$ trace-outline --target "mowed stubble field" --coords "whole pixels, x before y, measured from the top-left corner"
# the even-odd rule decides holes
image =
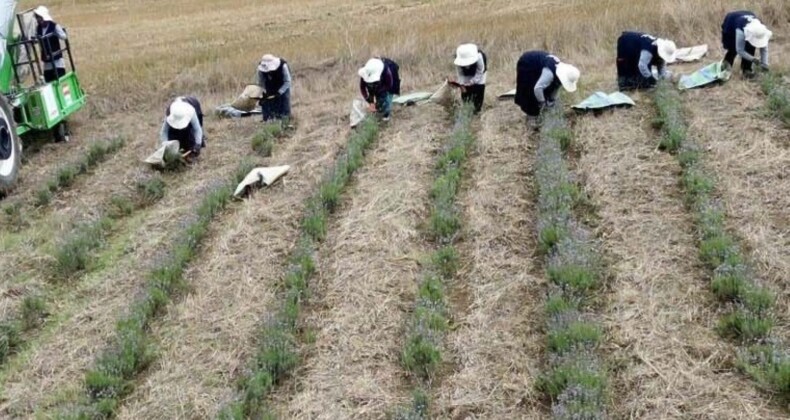
[[[145,289],[147,273],[159,263],[207,190],[228,178],[246,154],[260,123],[252,119],[230,121],[207,117],[208,146],[199,164],[182,173],[165,174],[165,197],[117,222],[91,254],[88,266],[64,281],[53,270],[55,253],[77,224],[96,219],[111,196],[133,190],[137,179],[151,175],[139,162],[153,149],[165,106],[174,95],[196,94],[207,111],[234,98],[253,77],[258,58],[268,52],[287,58],[294,74],[295,131],[276,143],[272,157],[255,159],[257,165],[290,164],[293,168],[282,183],[229,206],[216,217],[184,276],[186,286],[147,329],[153,354],[115,410],[119,418],[212,418],[242,395],[237,385],[252,363],[262,323],[276,310],[279,290],[289,267],[288,255],[298,244],[303,205],[347,142],[347,105],[357,94],[356,70],[374,52],[400,62],[406,91],[435,89],[452,71],[452,55],[458,42],[477,42],[491,59],[486,109],[472,125],[476,138],[457,201],[464,225],[458,244],[458,273],[448,287],[450,329],[444,340],[442,366],[427,388],[431,418],[547,418],[552,406],[534,387],[547,362],[544,305],[547,285],[543,259],[536,250],[535,140],[517,108],[494,97],[515,85],[515,60],[527,49],[548,49],[583,70],[580,89],[565,102],[578,100],[597,90],[614,91],[614,43],[621,30],[638,29],[675,39],[679,45],[710,44],[709,62],[722,56],[718,27],[726,10],[752,8],[773,28],[772,69],[788,70],[790,11],[785,1],[503,0],[306,1],[69,1],[47,3],[56,20],[68,28],[80,76],[90,104],[74,118],[71,144],[47,144],[28,154],[18,189],[0,204],[22,203],[22,217],[4,219],[0,234],[0,302],[6,320],[15,319],[25,298],[36,297],[45,305],[43,323],[25,331],[0,368],[0,415],[10,418],[55,417],[86,401],[84,378],[113,337],[116,322]],[[594,312],[604,331],[602,355],[610,373],[607,406],[611,418],[787,418],[788,406],[735,369],[736,349],[715,332],[720,310],[708,288],[709,276],[699,260],[692,214],[684,204],[676,159],[655,149],[660,135],[650,125],[656,114],[649,94],[636,94],[637,108],[575,119],[573,130],[579,147],[570,164],[591,204],[590,223],[605,255],[607,285],[598,292]],[[297,365],[267,398],[266,405],[281,418],[384,418],[411,401],[415,380],[399,363],[423,265],[433,246],[426,233],[434,163],[453,127],[447,113],[434,105],[397,111],[352,180],[316,254],[317,271],[300,324]],[[693,133],[705,147],[732,230],[743,243],[765,284],[777,293],[776,336],[790,340],[787,309],[790,274],[790,181],[790,130],[766,114],[764,96],[757,85],[737,78],[724,86],[683,95]],[[84,155],[90,143],[123,136],[127,145],[43,206],[36,206],[36,191],[64,165]],[[672,68],[677,73],[694,71],[694,64]]]

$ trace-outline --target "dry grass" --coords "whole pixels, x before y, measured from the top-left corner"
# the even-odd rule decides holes
[[[478,153],[470,160],[468,171],[470,180],[460,200],[467,226],[466,239],[459,247],[459,254],[466,258],[458,277],[462,280],[451,287],[461,289],[455,294],[468,297],[452,305],[455,327],[448,335],[448,354],[454,370],[440,385],[433,402],[434,414],[440,418],[542,418],[539,397],[534,391],[534,379],[538,376],[543,348],[542,302],[544,287],[544,276],[535,276],[536,264],[534,260],[534,200],[529,166],[524,165],[530,154],[531,142],[522,122],[523,114],[516,108],[490,110],[483,114],[477,134]]]
[[[302,127],[281,147],[276,148],[271,164],[289,163],[294,168],[281,183],[255,195],[238,210],[235,216],[220,223],[216,229],[216,238],[204,252],[203,263],[187,272],[187,277],[192,293],[170,310],[162,323],[154,327],[153,335],[160,344],[161,355],[151,368],[149,377],[129,398],[126,405],[119,414],[119,418],[149,418],[159,416],[171,418],[210,418],[236,397],[234,387],[235,381],[244,371],[254,351],[254,334],[260,323],[260,317],[273,307],[277,282],[285,269],[282,263],[297,238],[301,204],[339,145],[333,142],[324,144],[324,139],[344,137],[346,131],[332,124],[322,124],[322,120],[315,120]]]
[[[759,117],[765,106],[763,99],[752,94],[757,88],[756,84],[735,80],[722,89],[689,93],[686,97],[691,132],[708,151],[709,157],[704,163],[716,174],[718,188],[726,207],[728,226],[743,240],[765,283],[780,292],[776,308],[780,315],[777,323],[778,331],[785,339],[790,339],[790,311],[787,304],[790,274],[790,218],[787,211],[790,205],[790,134],[777,123]]]
[[[151,149],[167,101],[175,94],[196,93],[207,109],[233,98],[244,84],[253,80],[255,65],[264,48],[288,58],[295,72],[294,110],[301,122],[315,121],[325,129],[310,131],[301,141],[319,146],[298,154],[308,168],[333,156],[337,128],[345,125],[347,100],[356,93],[354,70],[373,51],[381,51],[403,63],[405,90],[430,87],[452,70],[449,59],[457,42],[477,39],[492,58],[492,94],[514,82],[515,61],[525,48],[549,48],[585,70],[580,94],[600,88],[598,81],[613,79],[613,46],[617,33],[625,27],[642,28],[661,34],[674,34],[682,45],[705,39],[718,53],[718,25],[724,10],[745,6],[741,0],[646,1],[608,0],[533,1],[415,0],[351,2],[347,0],[297,0],[290,2],[250,0],[145,0],[134,3],[120,0],[54,0],[48,4],[57,19],[70,29],[82,81],[90,96],[88,109],[74,117],[71,144],[48,144],[29,158],[13,200],[31,198],[35,187],[53,175],[62,161],[71,161],[84,152],[90,138],[103,138],[122,132],[131,139],[110,165],[102,165],[91,178],[78,182],[20,237],[0,232],[0,278],[26,281],[31,265],[46,262],[46,238],[63,228],[61,220],[78,220],[122,185]],[[138,274],[157,253],[159,243],[179,228],[173,221],[188,212],[194,191],[225,177],[257,125],[248,120],[219,122],[207,117],[209,144],[198,168],[172,179],[177,185],[163,202],[142,214],[121,233],[123,252],[103,270],[81,280],[76,290],[65,294],[52,307],[59,320],[5,371],[3,415],[24,417],[74,394],[83,371],[108,336],[120,308],[125,308],[140,284]],[[207,413],[217,411],[217,401],[229,398],[228,383],[250,354],[251,329],[230,327],[237,322],[249,328],[254,317],[268,311],[251,297],[268,297],[269,289],[242,289],[274,281],[279,272],[250,271],[245,252],[228,261],[223,252],[264,243],[285,244],[289,230],[283,227],[254,237],[234,218],[222,226],[230,231],[209,237],[207,262],[198,263],[190,273],[197,282],[194,308],[184,301],[156,332],[163,337],[164,360],[152,379],[133,399],[127,413]],[[651,335],[643,341],[667,352],[665,367],[689,390],[690,396],[662,397],[662,385],[654,387],[656,398],[640,403],[635,393],[625,393],[636,407],[646,407],[667,397],[728,405],[738,382],[721,381],[726,391],[721,399],[698,391],[713,389],[717,375],[696,383],[684,373],[711,372],[703,351],[689,359],[684,350],[696,348],[693,335],[683,335],[689,347],[670,346],[660,340],[667,336]],[[754,245],[757,261],[786,261],[778,234],[787,223],[780,212],[770,229],[753,222],[744,237]],[[181,364],[166,365],[171,352],[184,350],[206,355],[211,346],[197,337],[226,337],[229,343],[244,343],[242,353],[224,343],[213,360],[201,360],[195,370],[213,378],[197,384]],[[672,325],[654,324],[655,318],[673,322],[672,307],[664,305],[630,323],[630,312],[617,312],[629,337],[639,340],[644,331],[671,329]],[[749,5],[775,26],[790,16],[785,0],[766,0]],[[749,184],[731,203],[744,220],[761,220]],[[202,312],[238,297],[244,299],[237,312],[225,304],[220,311],[223,330],[215,335],[203,327],[217,321]],[[692,312],[705,306],[682,290],[667,290],[661,297]],[[217,291],[217,279],[231,273],[243,273],[239,288]],[[631,252],[653,244],[636,241],[616,245],[627,262]],[[237,219],[256,221],[265,209],[251,209],[246,204]],[[508,402],[481,403],[480,413],[498,413]],[[590,156],[590,174],[598,173],[597,161],[614,163],[605,154]],[[619,201],[606,200],[613,223],[623,207]],[[757,189],[767,208],[782,210],[781,203],[769,204],[770,190]],[[673,230],[672,218],[656,215],[656,222]],[[656,376],[639,363],[634,369],[644,378]],[[173,393],[169,384],[189,384],[183,394]],[[272,208],[285,208],[290,199],[279,196]],[[46,279],[35,278],[21,287],[34,289]],[[624,128],[606,123],[599,128],[603,133]],[[362,250],[356,263],[365,266],[370,259]],[[186,328],[171,340],[166,335],[183,324]],[[620,201],[637,200],[627,189]],[[485,353],[470,343],[468,354]],[[642,185],[637,177],[622,188]],[[689,330],[710,338],[708,329]],[[3,290],[17,290],[21,285],[9,283]],[[752,97],[751,93],[739,89],[734,95]],[[219,304],[207,301],[220,292]],[[651,306],[640,295],[633,301]],[[641,265],[628,268],[639,276]],[[0,306],[6,309],[9,298],[4,296]],[[762,163],[759,155],[753,156],[755,166]],[[530,370],[519,363],[513,370]],[[643,235],[652,241],[665,237]],[[238,232],[238,244],[229,232]],[[765,241],[755,240],[766,231]],[[488,19],[480,20],[482,8]],[[661,285],[662,278],[648,284]]]
[[[319,257],[319,275],[312,300],[319,302],[308,315],[307,322],[315,331],[315,349],[308,352],[306,366],[295,373],[295,383],[275,395],[275,411],[288,418],[377,418],[409,396],[402,386],[399,358],[407,307],[416,291],[420,260],[423,254],[418,223],[426,218],[427,186],[432,172],[431,153],[438,145],[433,138],[441,132],[441,111],[431,108],[413,108],[395,113],[391,126],[384,131],[378,147],[371,151],[350,193],[352,198],[340,209],[338,222],[331,224],[329,239]]]
[[[718,316],[711,309],[713,302],[706,283],[706,275],[698,266],[693,224],[684,206],[677,184],[679,168],[672,157],[655,150],[656,141],[649,128],[651,109],[614,112],[598,118],[586,117],[577,123],[577,136],[585,148],[579,165],[592,200],[599,208],[604,246],[615,261],[613,282],[607,310],[608,316],[606,327],[610,335],[612,363],[622,366],[614,379],[612,415],[617,418],[676,418],[680,417],[720,419],[755,418],[781,418],[783,413],[767,405],[767,400],[757,393],[752,384],[733,370],[733,351],[714,331]]]

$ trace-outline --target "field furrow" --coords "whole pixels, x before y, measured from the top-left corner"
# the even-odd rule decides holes
[[[620,110],[597,117],[587,116],[576,123],[577,138],[585,150],[577,164],[592,202],[598,208],[604,248],[612,261],[612,275],[605,327],[611,337],[610,358],[619,368],[614,372],[612,416],[616,418],[774,419],[783,417],[733,366],[734,351],[715,331],[719,318],[708,285],[708,274],[700,267],[692,217],[685,208],[678,185],[679,166],[672,156],[656,150],[656,136],[649,127],[652,116],[649,109]]]
[[[74,286],[74,292],[64,295],[63,299],[52,304],[51,311],[56,320],[44,332],[41,338],[37,340],[3,371],[3,396],[2,413],[25,417],[63,401],[72,401],[80,392],[83,375],[113,333],[116,320],[122,315],[132,301],[142,290],[147,272],[165,257],[167,251],[166,247],[183,225],[183,218],[192,212],[195,197],[229,175],[235,168],[240,156],[231,148],[225,149],[217,147],[204,155],[200,164],[177,176],[168,187],[168,194],[160,203],[143,212],[132,222],[126,225],[127,230],[118,234],[121,250],[114,260],[105,262],[106,269],[87,276]],[[235,133],[232,126],[225,125],[229,130],[217,137],[216,146],[222,141],[233,141]]]
[[[455,370],[441,381],[433,406],[436,417],[444,418],[540,418],[538,397],[534,391],[534,382],[539,372],[543,349],[543,322],[542,303],[545,286],[542,276],[536,276],[534,202],[529,161],[534,142],[524,125],[523,114],[516,107],[508,106],[483,113],[477,135],[477,153],[468,163],[469,183],[460,200],[466,225],[464,241],[457,246],[463,259],[457,282],[451,287],[461,289],[453,293],[467,297],[463,301],[450,304],[458,315],[453,317],[456,326],[448,335],[448,358]]]
[[[700,91],[689,92],[684,96],[690,124],[690,135],[696,138],[709,157],[705,162],[717,179],[717,184],[727,215],[729,228],[740,237],[767,285],[781,292],[776,307],[780,317],[777,321],[778,332],[786,339],[790,338],[790,307],[786,304],[790,286],[790,194],[790,130],[783,128],[779,122],[761,118],[765,105],[763,98],[752,94],[757,88],[754,83],[733,79],[725,87]],[[740,98],[735,104],[729,99],[734,94]]]
[[[272,301],[287,267],[286,262],[288,252],[298,238],[302,203],[310,194],[315,183],[340,145],[330,139],[344,138],[345,129],[324,119],[307,120],[292,137],[280,140],[268,162],[273,165],[287,164],[292,166],[291,171],[282,182],[256,194],[236,211],[234,216],[217,223],[214,239],[205,248],[199,261],[185,274],[191,293],[169,310],[162,321],[153,325],[152,334],[158,344],[159,356],[137,389],[130,395],[119,413],[119,418],[212,418],[236,395],[235,382],[254,352],[255,333],[260,324],[260,316],[272,309]]]
[[[409,396],[401,372],[399,359],[406,316],[416,290],[420,263],[425,251],[419,225],[425,218],[432,168],[432,153],[437,146],[434,137],[441,135],[442,110],[428,106],[404,109],[396,114],[374,149],[370,151],[349,192],[350,197],[340,208],[336,219],[330,223],[328,239],[321,247],[318,259],[317,275],[306,320],[310,329],[314,328],[315,341],[305,352],[305,365],[294,372],[294,380],[274,394],[273,410],[286,418],[380,418],[387,410]]]

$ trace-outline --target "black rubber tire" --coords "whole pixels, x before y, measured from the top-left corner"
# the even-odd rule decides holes
[[[21,164],[21,155],[22,149],[20,140],[16,133],[16,126],[11,108],[4,97],[0,94],[0,196],[8,194],[15,186]]]
[[[67,125],[65,121],[58,124],[53,130],[54,139],[56,143],[65,142],[69,142],[69,137]]]

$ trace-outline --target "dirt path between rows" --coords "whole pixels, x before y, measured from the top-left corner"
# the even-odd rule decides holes
[[[399,361],[408,311],[412,305],[421,271],[419,262],[427,254],[420,226],[427,217],[428,195],[432,177],[434,151],[447,133],[443,110],[427,104],[397,112],[389,126],[384,129],[376,146],[367,156],[365,165],[359,172],[337,217],[329,226],[328,238],[320,253],[313,305],[307,318],[308,325],[315,328],[315,345],[306,356],[305,365],[296,371],[290,385],[279,390],[274,397],[274,409],[284,418],[336,419],[343,418],[381,418],[389,410],[409,399],[408,384]]]
[[[261,323],[261,316],[274,309],[273,300],[287,265],[288,253],[298,238],[299,224],[303,203],[347,137],[347,128],[322,118],[306,121],[292,138],[282,140],[275,146],[274,155],[268,162],[273,165],[289,164],[293,167],[283,182],[255,194],[252,199],[245,201],[232,217],[225,218],[216,225],[212,239],[203,252],[199,263],[192,266],[185,276],[192,292],[170,309],[164,319],[152,327],[152,335],[158,344],[159,356],[140,385],[128,399],[119,413],[119,418],[214,418],[219,410],[236,396],[235,381],[248,366],[254,352],[255,334]]]
[[[768,404],[768,400],[756,390],[753,383],[732,368],[734,351],[714,330],[719,317],[707,284],[708,274],[699,263],[691,216],[685,208],[678,185],[680,169],[673,156],[656,150],[657,138],[649,127],[653,110],[646,96],[637,96],[639,108],[580,118],[576,126],[576,137],[585,150],[577,164],[593,203],[598,207],[604,248],[612,260],[612,280],[604,325],[608,333],[608,359],[617,368],[612,378],[612,418],[782,419],[785,415]]]
[[[77,300],[64,300],[51,305],[50,311],[58,320],[4,372],[2,413],[20,417],[30,417],[35,410],[39,412],[64,400],[71,400],[81,389],[83,374],[104,347],[107,339],[112,336],[115,322],[138,294],[145,283],[145,274],[163,257],[176,233],[181,227],[185,216],[191,214],[200,196],[210,187],[227,181],[242,158],[237,151],[237,147],[249,147],[248,142],[240,133],[249,131],[234,122],[221,122],[225,129],[215,140],[213,149],[201,156],[201,163],[169,181],[167,194],[162,201],[144,212],[139,223],[130,225],[129,230],[118,234],[125,242],[123,255],[117,263],[100,272],[90,274],[75,285]],[[216,147],[223,143],[232,147]]]
[[[705,165],[716,175],[718,190],[725,206],[729,229],[742,240],[766,285],[779,293],[779,300],[776,306],[779,313],[778,330],[785,340],[790,339],[790,232],[790,130],[781,126],[779,122],[760,117],[767,112],[764,98],[754,94],[758,87],[753,83],[743,81],[736,77],[725,85],[710,89],[687,92],[684,97],[690,120],[691,133],[705,149]]]
[[[468,297],[461,307],[453,305],[455,327],[448,336],[448,356],[456,370],[443,380],[436,394],[435,415],[439,418],[541,418],[541,409],[533,386],[542,362],[544,278],[535,275],[538,264],[535,254],[535,214],[534,185],[531,171],[535,140],[525,126],[523,114],[514,106],[503,105],[484,113],[477,134],[477,153],[470,161],[468,169],[470,179],[459,200],[464,212],[465,239],[458,247],[463,261],[458,283],[449,286]]]

